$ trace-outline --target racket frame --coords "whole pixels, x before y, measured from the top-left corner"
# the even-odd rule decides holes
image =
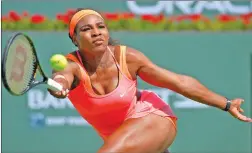
[[[37,56],[36,50],[32,41],[28,36],[23,33],[19,32],[14,34],[13,35],[11,38],[10,37],[4,50],[4,51],[2,59],[2,74],[3,84],[5,87],[12,95],[19,96],[24,94],[32,88],[40,84],[46,84],[48,80],[48,79],[42,70]],[[35,62],[33,63],[35,68],[33,70],[33,77],[31,77],[29,81],[29,85],[20,93],[16,93],[12,91],[7,82],[7,79],[5,74],[6,70],[6,62],[8,55],[9,49],[13,42],[16,38],[17,37],[21,35],[24,36],[28,41],[30,46],[31,46],[33,54],[35,54],[32,56],[35,56]],[[41,81],[35,80],[36,75],[38,71],[39,71],[43,78],[43,80]]]

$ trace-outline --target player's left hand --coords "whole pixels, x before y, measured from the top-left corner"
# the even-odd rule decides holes
[[[234,117],[240,120],[240,121],[247,122],[252,122],[252,119],[248,117],[247,117],[241,113],[245,112],[244,111],[241,107],[241,105],[244,101],[245,100],[241,99],[237,98],[239,99],[234,99],[231,101],[231,105],[229,110],[228,112]]]

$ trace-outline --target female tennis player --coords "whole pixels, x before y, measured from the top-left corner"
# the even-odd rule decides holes
[[[137,90],[137,76],[149,83],[158,87],[166,88],[174,91],[196,101],[227,111],[233,116],[238,119],[245,122],[251,122],[251,119],[241,114],[243,111],[240,106],[244,99],[238,99],[230,100],[209,90],[201,84],[195,79],[191,77],[174,73],[158,66],[153,63],[142,53],[135,49],[121,45],[113,45],[110,40],[110,34],[102,16],[98,12],[88,9],[81,9],[74,14],[70,22],[69,31],[69,35],[74,45],[79,48],[66,56],[70,62],[64,71],[53,72],[53,79],[62,85],[64,89],[62,92],[49,91],[52,95],[58,98],[63,98],[68,97],[82,117],[90,123],[104,141],[103,146],[97,151],[100,153],[149,153],[160,153],[165,152],[173,142],[176,136],[176,122],[177,118],[171,109],[170,106],[154,93],[149,91],[141,91]]]

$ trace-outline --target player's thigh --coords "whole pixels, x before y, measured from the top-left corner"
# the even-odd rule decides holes
[[[170,146],[174,140],[176,135],[176,131],[174,126],[170,120],[166,118],[154,114],[150,114],[144,117],[133,119],[129,119],[123,123],[123,125],[107,139],[102,147],[100,148],[99,153],[114,152],[127,153],[125,152],[138,153],[159,153],[164,152],[166,148]]]

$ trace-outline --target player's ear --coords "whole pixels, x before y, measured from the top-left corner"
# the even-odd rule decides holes
[[[72,43],[73,42],[75,46],[79,46],[78,45],[76,38],[76,35],[74,34],[72,39]]]
[[[75,46],[77,47],[78,45],[76,39],[76,35],[75,34],[71,37],[69,32],[69,37],[72,41]]]

